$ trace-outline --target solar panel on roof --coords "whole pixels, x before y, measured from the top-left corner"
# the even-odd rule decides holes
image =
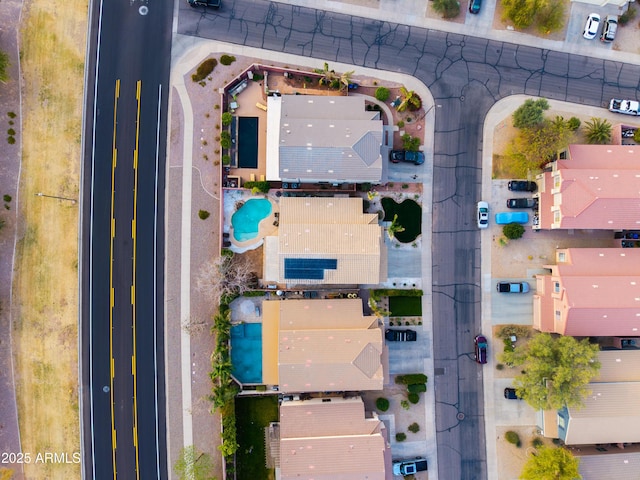
[[[285,268],[285,272],[284,277],[287,279],[301,279],[320,280],[324,278],[324,270],[329,269],[337,270],[337,259],[324,259],[302,258],[285,258],[284,266]]]

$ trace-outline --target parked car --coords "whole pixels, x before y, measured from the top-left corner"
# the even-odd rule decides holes
[[[512,180],[508,182],[508,190],[513,191],[520,191],[535,192],[537,189],[537,185],[534,181],[518,180]]]
[[[481,201],[477,203],[477,222],[478,228],[483,229],[488,228],[489,210],[489,206],[487,202]]]
[[[495,215],[496,224],[503,225],[511,223],[515,223],[526,224],[529,220],[529,216],[527,212],[515,211],[517,212],[500,212]]]
[[[510,282],[504,281],[502,282],[498,282],[496,288],[499,293],[526,293],[530,291],[530,285],[526,282]]]
[[[591,39],[595,38],[599,29],[601,16],[596,13],[589,14],[584,28],[583,35],[584,39]]]
[[[189,5],[192,7],[200,6],[216,8],[220,8],[221,4],[221,0],[188,0]]]
[[[504,388],[504,395],[505,399],[521,400],[521,398],[517,395],[516,390],[516,389],[507,387],[509,388]]]
[[[428,467],[426,459],[422,458],[417,458],[413,460],[394,461],[392,468],[393,475],[400,475],[405,476],[414,474],[421,471],[426,471]]]
[[[404,330],[388,329],[385,332],[385,339],[388,341],[416,341],[417,337],[416,331],[408,329]]]
[[[618,22],[618,17],[615,15],[607,15],[604,22],[601,35],[600,36],[600,40],[604,42],[613,42],[616,34]]]
[[[538,203],[537,199],[529,198],[513,198],[507,200],[506,203],[507,208],[535,208]]]
[[[475,14],[479,13],[482,4],[482,0],[470,0],[469,5],[469,12],[473,14]]]
[[[476,335],[474,339],[474,344],[475,350],[474,357],[476,362],[480,364],[487,364],[487,339],[482,335]]]
[[[420,165],[424,163],[425,157],[423,152],[417,152],[402,150],[392,150],[390,153],[390,161],[393,163],[406,162],[413,163],[417,165]]]

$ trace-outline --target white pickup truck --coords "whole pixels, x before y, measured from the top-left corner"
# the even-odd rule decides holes
[[[412,475],[418,472],[427,470],[427,460],[422,458],[418,458],[413,460],[409,460],[397,461],[393,462],[393,475],[401,475],[403,476]]]
[[[636,116],[640,115],[640,102],[636,101],[616,99],[611,99],[609,106],[609,110],[613,112]]]

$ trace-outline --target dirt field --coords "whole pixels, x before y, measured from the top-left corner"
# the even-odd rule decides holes
[[[87,5],[86,0],[66,1],[53,0],[49,2],[27,2],[23,12],[21,60],[23,84],[22,131],[23,148],[16,272],[14,287],[14,353],[16,364],[16,383],[22,450],[34,456],[48,452],[64,453],[70,457],[80,450],[78,394],[78,309],[78,251],[77,246],[78,202],[47,197],[78,199],[83,78]],[[38,463],[32,461],[25,469],[25,477],[31,479],[63,479],[80,478],[80,464],[60,462]]]

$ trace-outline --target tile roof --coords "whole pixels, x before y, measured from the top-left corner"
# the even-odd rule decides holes
[[[280,480],[304,479],[311,480],[385,480],[390,453],[386,439],[384,424],[376,418],[365,418],[364,405],[360,398],[343,399],[338,398],[283,402],[280,408]]]
[[[268,98],[268,124],[267,151],[273,153],[267,158],[267,163],[278,164],[267,168],[268,180],[284,180],[310,182],[379,182],[382,175],[382,163],[381,148],[383,136],[383,125],[376,112],[366,112],[364,98],[360,96],[332,96],[287,95]]]
[[[277,377],[270,383],[277,383],[281,392],[311,392],[381,390],[385,381],[381,357],[383,349],[382,331],[375,316],[363,316],[361,299],[282,300],[263,302],[263,311],[275,320],[263,324],[263,331],[270,329],[263,337],[263,371],[273,372],[273,365],[264,365],[266,361],[272,362],[276,361],[278,366]],[[277,336],[272,332],[277,328]]]
[[[630,452],[618,450],[614,453],[604,453],[589,455],[579,456],[579,472],[582,476],[582,480],[628,480],[638,478],[638,473],[640,470],[640,452]]]

